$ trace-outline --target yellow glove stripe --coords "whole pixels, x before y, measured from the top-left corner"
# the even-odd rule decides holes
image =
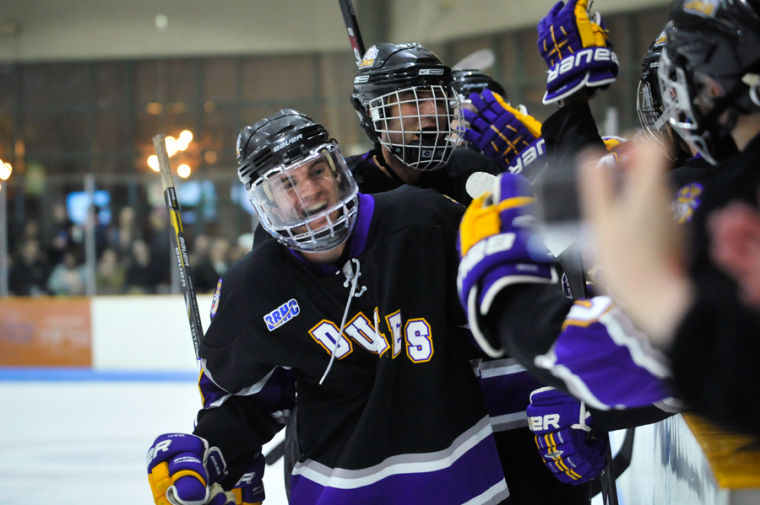
[[[580,477],[574,472],[566,466],[564,462],[561,457],[556,458],[552,458],[552,460],[560,470],[574,480],[578,480]],[[547,453],[557,452],[557,448],[553,433],[551,433],[546,435],[547,447]]]
[[[488,237],[498,234],[501,228],[501,223],[499,213],[504,210],[527,205],[535,201],[534,197],[515,197],[506,199],[497,205],[485,205],[486,199],[491,197],[490,193],[486,192],[478,198],[473,200],[465,212],[460,225],[460,244],[462,257],[466,255],[475,244]]]
[[[491,129],[492,129],[496,132],[499,137],[509,145],[511,149],[515,149],[516,150],[514,143],[512,142],[503,135],[497,128],[492,125],[491,124]],[[496,151],[497,147],[492,141],[492,145]]]
[[[170,505],[166,497],[166,490],[172,485],[172,481],[169,475],[168,462],[162,462],[155,466],[148,475],[149,482],[155,505]]]
[[[554,46],[554,48],[550,54],[554,53],[555,51],[558,55],[558,57],[560,60],[563,58],[561,53],[560,46],[558,46],[554,32],[554,26],[552,25],[551,24],[550,29],[551,35]]]
[[[616,147],[622,143],[620,139],[614,138],[605,138],[603,139],[602,139],[604,144],[607,151],[611,151]]]
[[[541,135],[542,123],[537,120],[530,115],[521,113],[519,110],[513,107],[505,101],[503,97],[495,93],[494,92],[494,97],[500,106],[511,113],[527,128],[530,133],[536,137],[540,137]]]
[[[605,47],[607,36],[605,31],[598,25],[590,20],[588,16],[588,0],[579,0],[574,10],[574,14],[583,47]]]
[[[234,496],[236,505],[260,505],[263,503],[261,502],[244,502],[242,498],[242,490],[239,488],[234,488],[230,491]]]
[[[499,203],[496,207],[498,212],[512,208],[528,205],[535,202],[535,198],[528,196],[520,196],[506,199]]]
[[[205,486],[207,485],[204,478],[198,473],[194,471],[190,470],[181,470],[171,475],[172,483],[176,483],[177,480],[183,477],[188,476],[194,477],[198,480]]]
[[[500,227],[500,220],[497,212],[494,212],[493,206],[484,206],[485,199],[491,195],[487,192],[476,199],[474,199],[465,212],[460,227],[460,243],[462,256],[466,255],[472,246],[487,236],[498,234]]]
[[[566,466],[561,456],[557,457],[559,458],[553,460],[560,469],[568,476],[574,480],[578,480],[582,477],[572,469]],[[553,452],[558,450],[556,444],[554,440],[554,433],[549,434],[551,442],[551,447],[549,448],[549,452]]]

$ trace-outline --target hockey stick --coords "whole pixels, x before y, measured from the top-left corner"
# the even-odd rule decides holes
[[[203,331],[192,276],[187,247],[180,215],[180,208],[176,193],[165,142],[165,135],[159,134],[152,138],[157,155],[166,205],[168,209],[173,230],[172,234],[176,257],[191,333],[196,359],[199,360],[199,344]]]
[[[353,5],[351,0],[338,0],[339,4],[355,59],[356,65],[359,66],[363,58],[365,51],[365,47],[362,39]]]
[[[493,66],[495,59],[495,53],[489,48],[484,48],[476,51],[466,56],[452,66],[452,70],[458,70],[475,69],[483,71]]]

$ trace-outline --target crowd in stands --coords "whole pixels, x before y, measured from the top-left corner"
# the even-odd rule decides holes
[[[136,220],[136,210],[128,205],[118,211],[117,218],[105,225],[98,225],[95,230],[95,295],[133,294],[163,294],[172,292],[173,246],[168,228],[169,222],[166,210],[161,208],[151,210],[144,226]],[[53,205],[51,217],[53,224],[49,233],[43,233],[38,221],[28,219],[19,237],[11,235],[8,254],[8,289],[11,296],[87,295],[87,278],[85,232],[84,226],[75,223],[69,218],[63,205]],[[194,234],[192,227],[185,227],[185,234],[190,246],[190,257],[196,291],[200,293],[213,292],[219,278],[231,264],[248,252],[252,244],[251,234],[244,234],[236,242],[225,237],[211,236],[202,233]]]

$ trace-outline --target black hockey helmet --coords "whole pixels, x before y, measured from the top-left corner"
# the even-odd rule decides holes
[[[386,148],[407,166],[419,170],[434,170],[440,168],[448,161],[454,146],[451,137],[452,121],[457,118],[459,101],[451,86],[451,70],[431,51],[418,43],[377,43],[366,51],[353,82],[352,103],[359,117],[361,125],[371,141]],[[416,112],[401,111],[404,105],[412,106]],[[427,103],[434,103],[434,112],[423,107]]]
[[[699,2],[676,0],[671,9],[672,25],[666,29],[667,40],[658,72],[664,106],[669,109],[670,123],[677,132],[700,151],[707,160],[714,164],[722,157],[716,148],[721,137],[725,137],[734,127],[737,115],[760,111],[760,0],[704,0]],[[714,97],[701,93],[707,86],[720,85],[722,93]],[[725,111],[729,112],[727,121],[721,123],[719,118]]]
[[[488,89],[493,92],[499,94],[507,102],[507,97],[506,92],[502,86],[490,76],[482,71],[477,69],[457,69],[452,71],[452,86],[456,92],[460,95],[460,100],[465,100],[474,92],[480,93],[484,89]]]
[[[330,139],[327,130],[307,116],[292,109],[283,109],[243,129],[238,136],[236,146],[238,177],[247,189],[249,197],[263,227],[279,241],[289,247],[305,251],[319,251],[335,247],[347,239],[355,222],[357,211],[358,189],[336,142]]]

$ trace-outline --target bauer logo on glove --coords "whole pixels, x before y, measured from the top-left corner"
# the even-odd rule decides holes
[[[211,486],[226,472],[226,464],[218,448],[209,446],[205,439],[189,434],[171,433],[158,436],[147,453],[148,477],[154,500],[157,505],[203,505],[209,502]]]
[[[613,50],[599,14],[595,12],[590,18],[588,11],[588,0],[570,0],[566,4],[561,1],[555,4],[546,16],[537,25],[539,50],[549,69],[543,103],[548,104],[556,102],[570,96],[584,87],[605,87],[615,81],[618,73],[618,59]]]
[[[566,393],[550,387],[545,387],[533,391],[530,396],[530,404],[526,410],[529,421],[529,428],[534,434],[537,447],[545,465],[559,481],[566,483],[576,485],[590,481],[600,474],[606,462],[608,438],[605,434],[596,435],[592,429],[592,419],[584,403]]]

